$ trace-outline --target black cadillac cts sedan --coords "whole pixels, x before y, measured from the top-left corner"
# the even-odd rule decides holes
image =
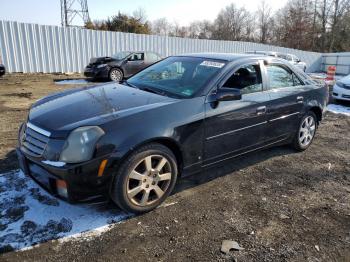
[[[199,171],[204,168],[252,151],[280,144],[290,144],[298,150],[305,150],[311,143],[326,107],[329,92],[326,87],[318,86],[307,76],[282,60],[264,56],[229,54],[208,54],[204,53],[169,57],[145,69],[121,84],[113,83],[70,90],[43,98],[32,106],[27,120],[20,128],[18,154],[21,169],[52,194],[74,202],[96,194],[107,194],[124,210],[139,213],[150,211],[162,203],[171,192],[178,178]]]

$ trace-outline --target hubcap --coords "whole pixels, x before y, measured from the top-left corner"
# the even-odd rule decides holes
[[[307,116],[309,117],[305,118],[301,125],[299,132],[299,141],[302,146],[306,146],[310,144],[313,137],[315,133],[315,130],[316,126],[314,118],[311,116]]]
[[[141,160],[134,168],[132,172],[129,175],[127,185],[127,195],[130,201],[139,206],[145,206],[149,205],[153,203],[162,197],[170,185],[172,174],[171,166],[169,161],[164,157],[160,155],[150,155]]]
[[[116,81],[121,81],[122,79],[122,75],[120,71],[118,70],[112,70],[110,74],[111,80]]]

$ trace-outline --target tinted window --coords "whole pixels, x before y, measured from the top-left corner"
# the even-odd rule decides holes
[[[124,51],[122,52],[116,53],[116,54],[112,56],[114,58],[118,60],[124,59],[126,57],[132,53]]]
[[[131,55],[130,60],[133,61],[137,61],[144,60],[144,53],[135,53]]]
[[[262,82],[261,73],[259,65],[247,65],[240,68],[225,82],[224,87],[240,89],[242,94],[246,94],[251,93],[262,91]]]
[[[270,65],[266,67],[269,80],[269,85],[270,89],[288,87],[296,85],[294,84],[293,73],[288,71],[284,68],[280,66],[276,65]]]
[[[143,88],[154,89],[158,91],[162,91],[166,94],[173,95],[179,97],[190,97],[207,84],[212,78],[218,74],[226,64],[225,61],[191,57],[172,57],[165,59],[160,62],[149,67],[132,77],[128,81],[129,83],[139,88]]]

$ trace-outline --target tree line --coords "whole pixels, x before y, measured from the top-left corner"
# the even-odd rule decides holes
[[[145,34],[152,34],[201,39],[207,39],[255,42],[317,52],[335,52],[350,51],[350,0],[289,0],[284,7],[274,12],[266,1],[262,0],[256,12],[252,12],[243,7],[239,7],[233,3],[223,8],[218,14],[214,21],[205,20],[192,22],[187,26],[182,26],[175,22],[171,22],[166,18],[160,18],[153,21],[148,21],[144,9],[138,9],[131,15],[124,14],[120,12],[116,15],[100,21],[88,22],[85,27],[90,29],[116,31]]]

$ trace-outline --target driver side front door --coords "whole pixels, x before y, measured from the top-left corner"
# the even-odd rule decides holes
[[[222,86],[226,88],[237,88],[241,90],[242,94],[241,100],[232,101],[208,102],[205,105],[205,150],[203,160],[203,165],[206,166],[228,159],[263,146],[266,139],[267,119],[266,114],[269,97],[263,89],[262,77],[260,63],[254,63],[241,66],[230,76]]]

